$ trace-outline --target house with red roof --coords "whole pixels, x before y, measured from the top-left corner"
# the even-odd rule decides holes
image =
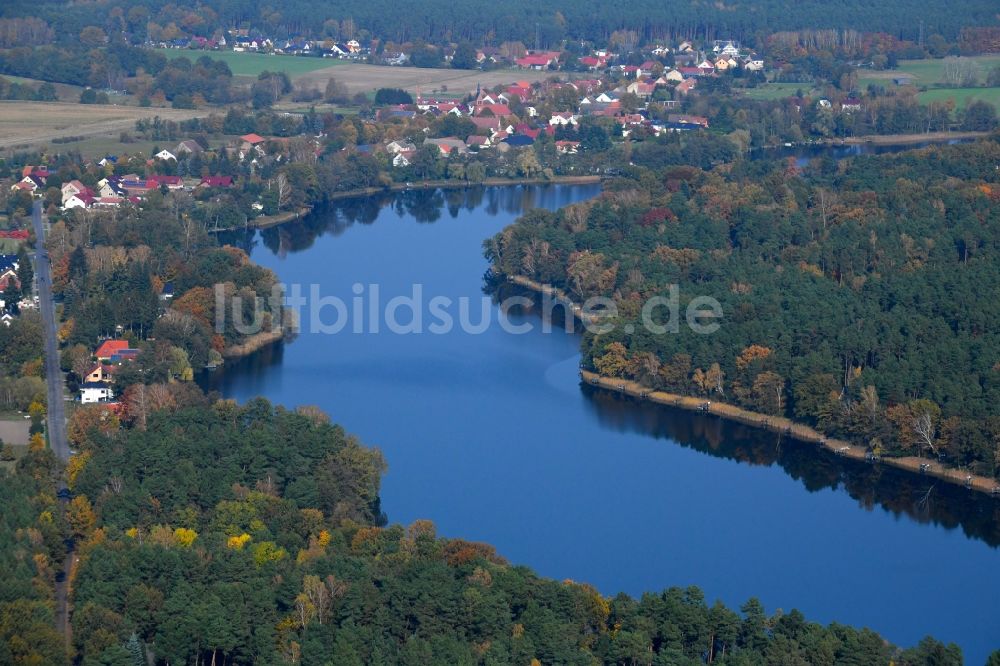
[[[21,288],[21,284],[16,272],[16,269],[12,267],[7,267],[0,275],[0,292],[5,291],[9,285],[14,284],[19,291]]]
[[[520,123],[515,128],[515,134],[529,137],[533,140],[537,139],[542,130],[530,127],[530,126],[524,123]]]
[[[470,135],[466,140],[467,146],[479,149],[490,147],[492,145],[488,137],[477,135]]]
[[[148,177],[147,183],[151,188],[156,187],[165,186],[171,190],[183,189],[183,181],[180,176],[158,175]]]
[[[37,196],[42,196],[44,193],[46,179],[34,173],[32,173],[22,177],[20,181],[16,183],[12,186],[11,191],[25,191]]]
[[[68,210],[76,208],[84,209],[89,208],[94,204],[95,198],[92,191],[86,190],[88,191],[71,194],[63,200],[62,207],[64,210]]]
[[[198,187],[228,188],[232,186],[233,182],[233,178],[230,176],[206,176],[201,179]]]
[[[486,103],[482,104],[477,104],[474,109],[473,114],[474,116],[479,117],[485,115],[491,115],[497,118],[502,118],[511,115],[510,107],[505,104],[493,104]]]
[[[599,69],[603,69],[606,65],[606,58],[594,56],[587,56],[579,58],[579,63],[590,70],[595,71]]]
[[[509,97],[516,97],[523,102],[528,100],[533,97],[534,92],[530,85],[515,84],[508,87],[506,92]]]
[[[692,79],[686,79],[676,86],[676,91],[682,95],[686,95],[690,93],[696,86],[696,79],[690,78]]]
[[[521,58],[516,59],[515,63],[518,67],[523,69],[542,70],[546,69],[553,65],[558,65],[560,54],[559,52],[540,52],[527,55]]]
[[[94,356],[100,361],[110,361],[112,357],[121,352],[130,349],[128,341],[117,339],[110,339],[104,341],[95,351]]]

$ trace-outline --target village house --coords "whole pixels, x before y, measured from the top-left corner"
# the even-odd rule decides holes
[[[478,135],[471,135],[466,139],[466,143],[469,148],[483,149],[491,147],[491,142],[489,137]]]
[[[415,151],[416,147],[412,142],[403,140],[394,140],[385,145],[386,152],[393,155],[405,152]]]
[[[17,271],[18,265],[15,261],[0,268],[0,294],[13,284],[19,291],[21,287],[20,281],[17,275]]]
[[[557,140],[555,144],[557,152],[561,154],[577,154],[580,145],[580,141],[561,140]]]
[[[176,156],[168,150],[164,149],[154,155],[155,159],[166,161],[171,160],[176,161]]]
[[[239,137],[238,154],[241,161],[251,154],[255,154],[261,157],[265,155],[264,146],[266,139],[255,133],[251,133]]]
[[[62,185],[61,190],[62,209],[79,208],[85,208],[89,206],[95,197],[95,192],[86,187],[78,180],[72,180]]]
[[[447,156],[453,154],[465,154],[467,151],[467,145],[464,141],[455,137],[448,137],[444,138],[428,138],[424,140],[424,145],[433,145],[437,146],[442,156]]]
[[[642,81],[636,81],[629,84],[626,88],[626,92],[633,94],[643,99],[649,99],[654,93],[656,88],[655,84]]]
[[[558,66],[560,54],[559,52],[535,52],[515,60],[515,64],[521,69],[542,70],[547,69],[552,66]]]
[[[11,191],[24,191],[36,196],[40,197],[44,195],[46,179],[33,173],[21,177],[23,178],[12,186]]]
[[[570,112],[558,112],[553,114],[549,121],[549,125],[554,126],[576,126],[578,123],[578,116]]]
[[[685,96],[689,94],[696,86],[696,79],[686,79],[676,86],[676,91],[680,94]]]
[[[841,110],[846,113],[858,112],[862,110],[862,105],[861,100],[855,97],[847,97],[841,103]]]
[[[64,197],[62,204],[63,210],[80,209],[86,209],[92,207],[96,199],[92,194],[82,193],[73,193],[67,197]]]
[[[186,154],[192,155],[204,152],[201,146],[197,141],[190,139],[181,141],[175,148],[174,153],[179,156]]]
[[[132,351],[136,351],[130,349],[128,341],[119,339],[110,339],[102,342],[95,351],[94,355],[97,360],[103,362],[110,362],[115,356]]]
[[[184,188],[183,180],[180,176],[172,175],[155,175],[147,178],[146,181],[147,186],[150,189],[165,187],[169,190],[179,190]]]
[[[705,129],[709,128],[709,122],[706,117],[682,114],[669,114],[667,120],[667,127],[672,131],[679,131]]]
[[[111,373],[107,369],[111,366],[106,366],[102,363],[96,363],[83,379],[83,383],[94,383],[110,381],[111,377]]]
[[[80,400],[81,404],[93,404],[97,403],[108,402],[114,399],[114,395],[113,391],[108,383],[103,382],[89,382],[83,383],[80,387]]]
[[[230,176],[204,176],[197,187],[226,188],[232,187],[233,182],[233,178]]]
[[[392,160],[393,167],[401,168],[409,166],[412,162],[412,160],[416,153],[415,149],[396,152]]]
[[[123,197],[127,194],[124,188],[120,186],[118,179],[109,178],[105,178],[97,182],[97,196],[106,198],[115,197]]]

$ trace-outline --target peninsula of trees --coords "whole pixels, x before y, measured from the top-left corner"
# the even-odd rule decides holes
[[[1000,229],[1000,142],[996,136],[976,143],[837,162],[823,157],[800,169],[794,161],[744,161],[709,171],[688,167],[637,166],[607,186],[601,198],[555,212],[533,211],[484,245],[495,271],[560,287],[581,301],[596,296],[614,298],[619,314],[611,333],[587,335],[584,343],[586,364],[602,375],[634,379],[650,387],[734,403],[767,414],[791,416],[833,436],[860,443],[877,456],[918,455],[944,459],[954,466],[987,476],[997,476],[1000,463],[1000,340],[997,335]],[[667,294],[671,285],[679,286],[681,310],[696,296],[713,296],[724,309],[718,332],[702,336],[682,324],[676,334],[656,335],[641,324],[641,307],[649,297]],[[660,309],[657,324],[669,315]]]

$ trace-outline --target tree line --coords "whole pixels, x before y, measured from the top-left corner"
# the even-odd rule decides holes
[[[996,137],[973,144],[925,149],[892,156],[856,158],[842,163],[823,157],[801,169],[783,160],[741,161],[709,172],[692,167],[635,168],[608,186],[601,198],[555,212],[533,211],[486,243],[486,252],[496,273],[524,276],[565,289],[581,301],[594,296],[613,297],[619,312],[613,331],[584,337],[586,365],[604,375],[633,378],[651,387],[735,403],[763,413],[794,417],[829,434],[865,445],[875,454],[936,456],[979,474],[997,475],[1000,464],[1000,342],[988,322],[1000,314],[992,296],[1000,238],[996,234],[1000,145]],[[679,286],[681,311],[696,296],[710,296],[720,302],[724,316],[718,332],[701,336],[683,325],[674,333],[659,336],[642,324],[641,307],[649,297],[668,294],[671,284]]]
[[[910,650],[897,649],[870,630],[811,623],[797,611],[769,613],[753,598],[736,611],[706,600],[699,588],[671,588],[636,599],[625,595],[607,598],[588,585],[542,579],[525,567],[510,565],[488,545],[438,537],[429,520],[407,526],[387,525],[377,495],[384,463],[378,451],[366,448],[312,407],[289,412],[259,399],[238,407],[175,384],[148,388],[158,394],[141,413],[130,409],[120,421],[98,406],[76,411],[69,431],[80,453],[67,470],[74,494],[67,525],[78,541],[81,561],[74,581],[73,654],[84,663],[131,664],[148,659],[150,663],[399,663],[746,664],[763,662],[901,664],[962,663],[959,648],[928,638]]]

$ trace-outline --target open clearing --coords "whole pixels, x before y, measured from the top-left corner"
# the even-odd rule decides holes
[[[318,69],[325,69],[338,65],[342,66],[349,63],[333,59],[327,59],[311,56],[272,55],[256,53],[242,53],[231,51],[212,51],[177,49],[154,49],[169,59],[184,57],[193,62],[206,55],[214,60],[226,62],[234,76],[246,76],[255,77],[264,71],[285,71],[291,78]]]
[[[205,111],[106,105],[84,105],[68,103],[22,102],[0,102],[0,148],[45,144],[62,137],[89,137],[115,134],[133,129],[136,119],[158,117],[176,121],[207,114]],[[65,146],[74,146],[71,142]]]
[[[29,441],[29,434],[30,420],[20,415],[14,415],[14,416],[0,420],[0,438],[4,443],[19,446],[27,446]]]
[[[226,62],[235,76],[255,77],[262,71],[284,71],[298,83],[312,84],[323,90],[329,78],[335,78],[346,85],[350,93],[367,92],[386,87],[401,88],[412,92],[435,93],[446,91],[462,95],[475,90],[479,83],[485,88],[517,81],[540,81],[552,76],[551,72],[511,70],[488,71],[384,66],[362,64],[346,61],[306,56],[272,55],[226,51],[213,51],[156,49],[169,58],[185,57],[193,61],[203,56]]]
[[[58,101],[69,102],[78,102],[84,87],[61,83],[51,82],[9,75],[0,75],[0,77],[12,82],[27,84],[36,87],[45,83],[52,85],[55,89]]]
[[[942,102],[950,99],[954,100],[956,107],[960,109],[966,107],[970,101],[977,100],[986,102],[1000,108],[1000,86],[990,88],[942,88],[932,89],[918,93],[918,98],[922,104],[928,104],[932,102]]]
[[[895,75],[908,74],[914,76],[916,85],[933,85],[943,83],[943,76],[945,64],[945,59],[929,59],[925,60],[906,60],[900,61],[898,70],[894,71]],[[990,70],[994,67],[1000,65],[1000,55],[990,55],[974,56],[963,58],[974,62],[979,66],[980,83],[984,82]]]
[[[787,83],[783,82],[777,83],[772,82],[760,85],[754,88],[748,88],[743,91],[743,95],[749,99],[769,101],[785,98],[796,95],[797,91],[802,91],[804,95],[808,96],[812,94],[813,88],[812,83]]]
[[[951,88],[937,87],[943,85],[945,59],[927,59],[925,60],[902,60],[896,70],[875,71],[871,70],[858,70],[858,87],[863,89],[872,84],[892,89],[899,88],[892,81],[898,77],[910,76],[914,86],[923,89],[917,96],[921,103],[925,104],[935,101],[944,101],[950,98],[954,100],[957,108],[963,108],[973,99],[985,101],[995,105],[1000,105],[1000,88],[995,87]],[[1000,65],[1000,54],[962,57],[977,64],[980,83],[984,83],[991,70]]]
[[[431,93],[444,91],[461,94],[475,91],[478,85],[488,88],[517,81],[527,81],[532,82],[544,80],[554,74],[549,72],[533,71],[494,70],[490,71],[379,66],[360,64],[347,64],[318,70],[296,77],[296,83],[314,84],[321,90],[325,87],[327,80],[332,77],[345,84],[351,93],[367,92],[380,88],[401,88],[411,92]]]

